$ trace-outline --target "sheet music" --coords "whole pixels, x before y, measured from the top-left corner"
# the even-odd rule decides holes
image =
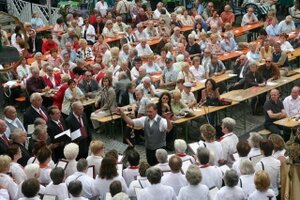
[[[29,124],[27,128],[28,132],[27,130],[29,136],[30,135],[34,132],[35,127],[34,129],[34,124]]]
[[[93,165],[91,166],[89,166],[87,171],[87,175],[94,179],[95,177],[95,166]]]
[[[71,139],[73,141],[80,137],[81,137],[81,131],[82,130],[78,129],[75,131],[70,133]]]
[[[200,146],[199,142],[195,142],[193,143],[189,143],[188,145],[191,150],[193,153],[194,154],[198,153],[197,152],[197,150]]]
[[[210,199],[215,199],[215,197],[217,193],[219,190],[217,187],[214,187],[210,189],[209,192]]]
[[[44,195],[42,200],[56,200],[56,196],[54,195],[50,195],[46,194]]]
[[[70,129],[67,130],[58,134],[54,136],[54,139],[56,139],[64,135],[68,135],[66,136],[71,137],[71,134]]]
[[[122,176],[123,168],[123,164],[117,164],[117,171],[120,176]]]
[[[192,163],[191,159],[188,159],[182,162],[182,172],[185,174],[188,168]]]
[[[240,158],[239,157],[238,153],[236,153],[232,154],[232,155],[235,161],[236,161]]]
[[[60,167],[64,169],[65,169],[68,163],[68,161],[63,160],[59,160],[56,166],[56,167]]]

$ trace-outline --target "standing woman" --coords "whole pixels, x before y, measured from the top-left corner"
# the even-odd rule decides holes
[[[102,89],[99,96],[100,97],[96,100],[95,107],[100,109],[96,110],[98,111],[104,111],[111,110],[115,106],[116,102],[116,94],[114,89],[113,89],[111,80],[107,77],[104,77],[101,83]]]
[[[84,99],[84,97],[85,97],[83,93],[80,89],[81,88],[77,87],[76,82],[72,79],[71,78],[68,82],[68,89],[66,89],[63,102],[62,105],[62,113],[68,116],[70,114],[71,110],[71,104],[76,101]]]

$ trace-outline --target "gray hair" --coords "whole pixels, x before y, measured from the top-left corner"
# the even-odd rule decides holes
[[[4,115],[7,115],[7,112],[11,110],[11,109],[15,109],[15,107],[10,105],[8,106],[6,106],[3,111]]]
[[[231,188],[237,185],[239,180],[239,177],[237,173],[234,169],[231,169],[226,171],[223,180],[224,178],[225,185]]]
[[[148,180],[151,184],[155,184],[160,183],[162,174],[162,171],[157,167],[150,167],[150,168],[146,170],[146,175]]]
[[[38,98],[42,98],[40,93],[35,92],[37,93],[32,93],[30,97],[30,101],[31,103]]]
[[[77,171],[80,172],[84,172],[88,167],[88,163],[86,159],[84,158],[82,158],[78,160],[77,165]]]
[[[75,143],[71,143],[67,144],[64,148],[64,155],[67,160],[75,160],[78,155],[79,151],[79,146]]]
[[[259,133],[255,132],[250,132],[249,135],[250,135],[248,139],[248,141],[251,147],[257,148],[261,147],[259,146],[260,142],[263,138]]]
[[[26,133],[23,129],[19,128],[16,128],[16,130],[15,128],[11,134],[11,136],[10,136],[12,141],[14,142],[18,139],[17,138],[21,136],[21,134],[26,134]]]
[[[249,175],[254,174],[255,170],[253,166],[253,165],[250,160],[243,160],[240,162],[240,166],[239,166],[241,174],[244,175]]]
[[[187,180],[190,184],[191,185],[198,185],[202,180],[202,176],[201,172],[197,166],[193,164],[189,166],[186,172],[185,176]]]
[[[210,152],[207,148],[203,147],[199,147],[197,150],[197,156],[198,160],[201,164],[205,164],[209,163],[210,157]]]
[[[61,77],[62,82],[66,82],[65,83],[69,81],[70,79],[69,75],[67,74],[63,74]]]
[[[222,120],[222,125],[226,128],[227,128],[229,132],[232,132],[234,128],[235,124],[236,126],[236,121],[233,119],[229,117],[227,117]]]
[[[159,163],[166,163],[168,158],[168,154],[166,150],[164,149],[157,149],[155,155]]]
[[[34,56],[35,58],[39,56],[42,56],[42,53],[40,52],[36,52]]]
[[[24,171],[28,179],[31,178],[39,178],[35,176],[38,175],[40,173],[40,169],[39,165],[35,163],[31,163],[31,164],[26,165],[24,169]]]
[[[146,76],[146,78],[145,76],[142,80],[143,84],[145,82],[151,82],[151,78]]]
[[[47,125],[43,124],[38,124],[40,125],[35,126],[35,128],[32,134],[32,138],[35,139],[36,139],[40,138],[41,134],[45,134],[43,133],[47,132]]]
[[[187,145],[185,141],[181,139],[176,139],[174,142],[174,144],[175,152],[180,153],[184,153],[186,151],[187,147]]]

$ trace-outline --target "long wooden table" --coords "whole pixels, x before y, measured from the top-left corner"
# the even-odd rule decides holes
[[[237,27],[233,27],[232,30],[234,34],[236,37],[241,36],[248,32],[249,31],[260,28],[264,26],[264,22],[262,21],[257,21],[259,22],[249,25],[248,25]]]
[[[290,128],[294,128],[299,126],[300,124],[300,122],[295,120],[295,117],[286,117],[288,118],[284,118],[279,120],[274,121],[273,123],[280,126]]]

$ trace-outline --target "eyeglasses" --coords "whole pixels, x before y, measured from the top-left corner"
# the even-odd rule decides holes
[[[270,63],[272,61],[265,61],[266,63]]]

